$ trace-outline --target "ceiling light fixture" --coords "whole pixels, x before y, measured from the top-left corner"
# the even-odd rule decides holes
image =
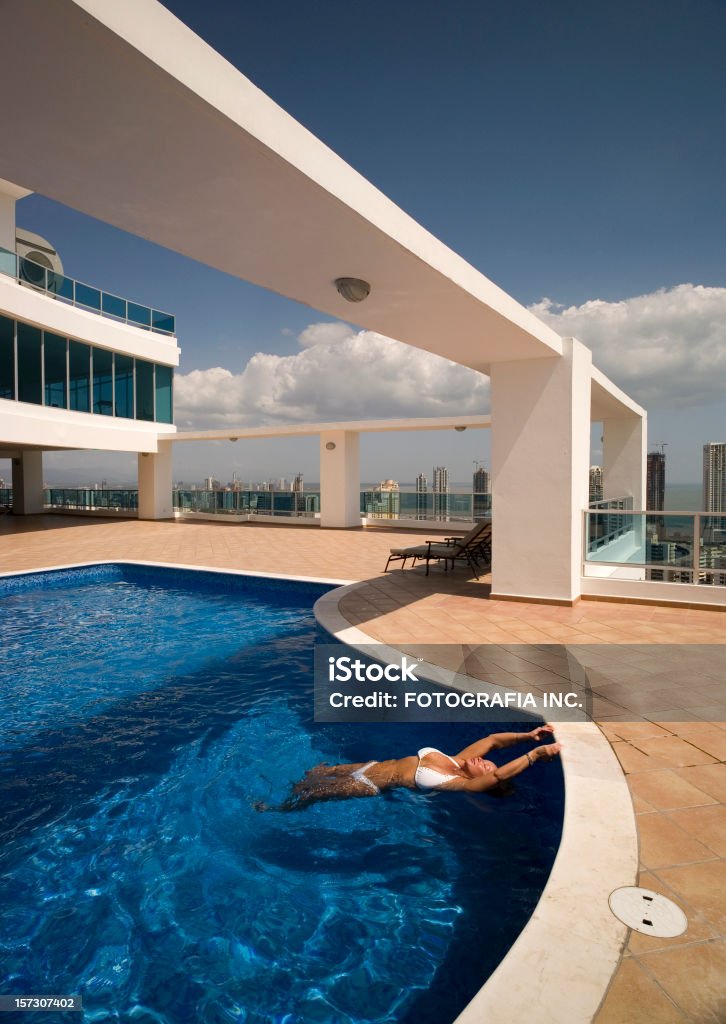
[[[463,432],[468,428],[465,426],[460,426],[455,426],[454,428],[456,432]]]
[[[354,303],[360,302],[367,298],[371,290],[370,284],[364,280],[350,277],[342,277],[335,280],[335,286],[340,295],[349,302]]]

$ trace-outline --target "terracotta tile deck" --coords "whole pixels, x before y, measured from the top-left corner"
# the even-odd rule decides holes
[[[382,574],[389,547],[420,542],[422,534],[384,529],[335,531],[277,525],[137,521],[49,516],[23,518],[0,517],[0,572],[75,562],[129,558],[361,581],[365,583],[341,602],[344,616],[376,639],[394,644],[491,644],[480,664],[490,680],[505,686],[566,687],[561,654],[520,645],[572,644],[588,664],[596,714],[626,774],[637,815],[641,853],[641,884],[670,896],[684,908],[690,922],[686,935],[664,941],[632,932],[619,969],[597,1018],[597,1024],[696,1022],[726,1022],[726,684],[708,647],[690,649],[681,666],[675,657],[664,672],[662,661],[647,651],[654,644],[726,644],[726,612],[584,600],[572,608],[490,599],[488,578],[472,581],[463,569],[447,573],[434,566],[427,580],[423,568]],[[588,646],[601,644],[602,658]]]

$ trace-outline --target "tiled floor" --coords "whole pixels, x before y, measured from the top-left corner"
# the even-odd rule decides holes
[[[0,572],[73,562],[130,558],[364,581],[340,603],[345,617],[373,637],[396,645],[487,644],[478,666],[488,679],[503,686],[553,689],[569,685],[562,648],[550,652],[540,645],[565,645],[588,670],[595,712],[625,771],[637,815],[641,853],[641,884],[670,896],[688,913],[689,929],[679,939],[661,940],[632,933],[621,965],[597,1019],[597,1024],[669,1024],[674,1021],[713,1024],[726,1020],[726,691],[720,651],[711,645],[726,643],[726,612],[584,600],[573,608],[489,599],[488,580],[468,580],[464,569],[446,574],[437,566],[426,579],[423,568],[382,574],[389,546],[420,541],[421,535],[388,530],[333,531],[272,525],[183,522],[146,523],[53,516],[20,518],[0,517]],[[700,645],[687,650],[652,645]]]

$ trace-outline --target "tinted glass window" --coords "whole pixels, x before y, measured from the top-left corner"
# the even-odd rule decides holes
[[[90,347],[80,342],[69,340],[69,387],[70,409],[77,411],[90,412]]]
[[[44,340],[45,382],[45,405],[65,409],[67,405],[66,361],[67,345],[67,339],[45,331]]]
[[[133,369],[133,357],[116,353],[115,358],[115,413],[116,417],[133,418],[134,414]]]
[[[166,366],[156,365],[155,370],[156,412],[156,421],[164,423],[173,423],[172,389],[173,373],[172,368]]]
[[[14,355],[14,320],[0,316],[0,398],[11,399],[15,398]]]
[[[20,401],[38,404],[42,404],[41,334],[40,329],[18,322],[17,327],[18,374],[18,396]]]
[[[113,356],[111,352],[96,347],[93,351],[93,412],[102,415],[113,415],[113,397],[112,372]]]
[[[152,363],[136,359],[136,419],[154,421],[154,367]]]

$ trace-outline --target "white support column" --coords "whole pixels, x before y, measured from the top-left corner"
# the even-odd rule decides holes
[[[592,359],[590,351],[575,339],[565,339],[562,357],[492,364],[491,373],[492,433],[492,477],[493,535],[492,596],[572,602],[580,596],[583,527],[583,512],[588,503]]]
[[[0,247],[14,253],[16,249],[16,204],[17,200],[29,195],[29,191],[1,178],[0,181]]]
[[[320,447],[321,527],[346,528],[361,526],[360,507],[360,473],[359,434],[355,431],[330,430],[320,433]]]
[[[159,440],[157,453],[139,453],[138,458],[138,519],[155,520],[173,518],[172,469],[172,447],[171,442]]]
[[[17,515],[43,514],[44,508],[42,450],[27,450],[12,459],[13,513]]]
[[[647,430],[647,416],[632,415],[627,417],[603,419],[603,499],[627,497],[633,498],[633,508],[637,510],[645,508]]]

